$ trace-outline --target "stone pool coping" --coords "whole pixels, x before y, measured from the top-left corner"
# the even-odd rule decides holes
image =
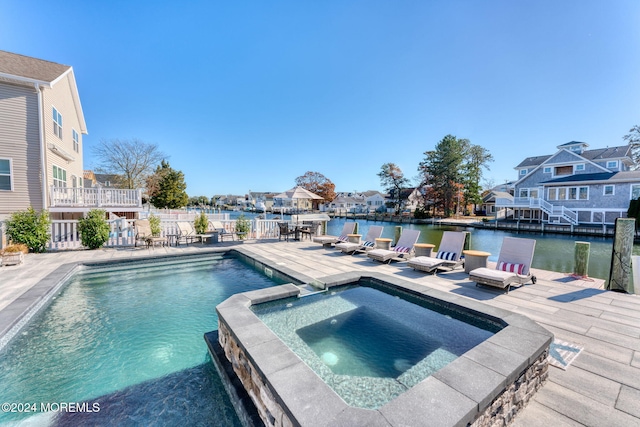
[[[431,425],[466,425],[477,419],[500,394],[546,353],[554,335],[526,317],[505,310],[383,274],[354,272],[322,277],[319,281],[328,289],[365,279],[378,280],[414,295],[436,301],[440,304],[475,314],[481,313],[506,326],[487,340],[470,350],[448,365],[399,396],[376,410],[357,408],[349,406],[276,336],[250,309],[252,305],[300,295],[301,289],[297,285],[289,284],[234,295],[217,306],[219,321],[220,343],[227,353],[224,336],[230,336],[244,351],[249,363],[266,380],[269,391],[259,390],[272,396],[281,408],[289,422],[299,425],[384,425],[388,426],[421,425],[427,421]],[[275,418],[273,425],[288,424]]]

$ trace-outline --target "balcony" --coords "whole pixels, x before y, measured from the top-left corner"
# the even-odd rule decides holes
[[[50,203],[49,210],[53,212],[80,212],[95,208],[104,209],[108,211],[120,210],[121,211],[138,211],[142,210],[142,190],[106,188],[105,187],[87,188],[51,187],[50,192]]]

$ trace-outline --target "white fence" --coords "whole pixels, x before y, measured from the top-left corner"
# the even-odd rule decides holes
[[[51,226],[51,238],[46,248],[52,250],[77,249],[83,248],[78,230],[78,220],[53,220]],[[104,247],[111,247],[134,246],[136,242],[135,220],[116,219],[108,221],[110,229],[109,238]],[[278,223],[282,220],[271,220],[255,219],[251,222],[251,227],[246,239],[275,239],[279,237],[279,230]],[[163,218],[161,214],[157,214],[161,219],[161,236],[178,235],[179,231],[175,221],[191,221],[195,214],[191,214],[192,219],[171,216]],[[236,220],[224,219],[211,215],[209,215],[210,221],[220,221],[228,232],[235,231]],[[180,215],[190,215],[184,213]]]

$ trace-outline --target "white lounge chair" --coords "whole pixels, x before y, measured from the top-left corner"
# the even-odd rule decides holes
[[[536,240],[523,238],[505,237],[502,244],[497,264],[495,269],[485,268],[480,268],[472,270],[469,275],[470,280],[476,282],[476,285],[484,285],[507,289],[507,294],[513,284],[523,285],[530,280],[534,285],[538,279],[530,273],[530,269],[532,262],[535,248]]]
[[[397,243],[391,250],[381,249],[374,249],[367,252],[368,257],[381,262],[391,262],[392,259],[408,258],[412,256],[414,250],[414,246],[418,239],[420,234],[420,230],[404,229]]]
[[[144,219],[140,219],[135,221],[136,235],[134,245],[136,248],[139,241],[145,243],[147,247],[152,247],[159,243],[163,246],[167,244],[167,237],[153,236],[149,220]]]
[[[375,239],[381,237],[384,227],[382,226],[371,226],[368,230],[366,235],[364,241],[359,243],[345,242],[338,243],[334,246],[338,249],[347,254],[353,254],[360,251],[366,251],[371,250],[375,248]]]
[[[427,272],[434,273],[440,268],[447,268],[452,270],[464,264],[464,260],[462,256],[465,240],[465,232],[445,231],[442,236],[438,251],[435,257],[420,256],[410,259],[407,265],[413,269]]]
[[[318,236],[313,237],[313,242],[317,243],[321,243],[324,247],[330,247],[334,244],[340,242],[348,242],[348,234],[353,234],[356,226],[357,226],[357,222],[345,222],[342,230],[339,236],[324,235]]]

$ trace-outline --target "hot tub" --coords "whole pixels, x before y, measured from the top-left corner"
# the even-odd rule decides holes
[[[220,344],[266,425],[370,425],[378,423],[396,425],[466,425],[470,423],[491,423],[499,419],[510,421],[546,379],[548,350],[553,335],[525,317],[470,300],[391,277],[375,274],[365,276],[343,275],[326,284],[327,290],[321,295],[300,297],[300,288],[292,284],[235,295],[218,306]]]

